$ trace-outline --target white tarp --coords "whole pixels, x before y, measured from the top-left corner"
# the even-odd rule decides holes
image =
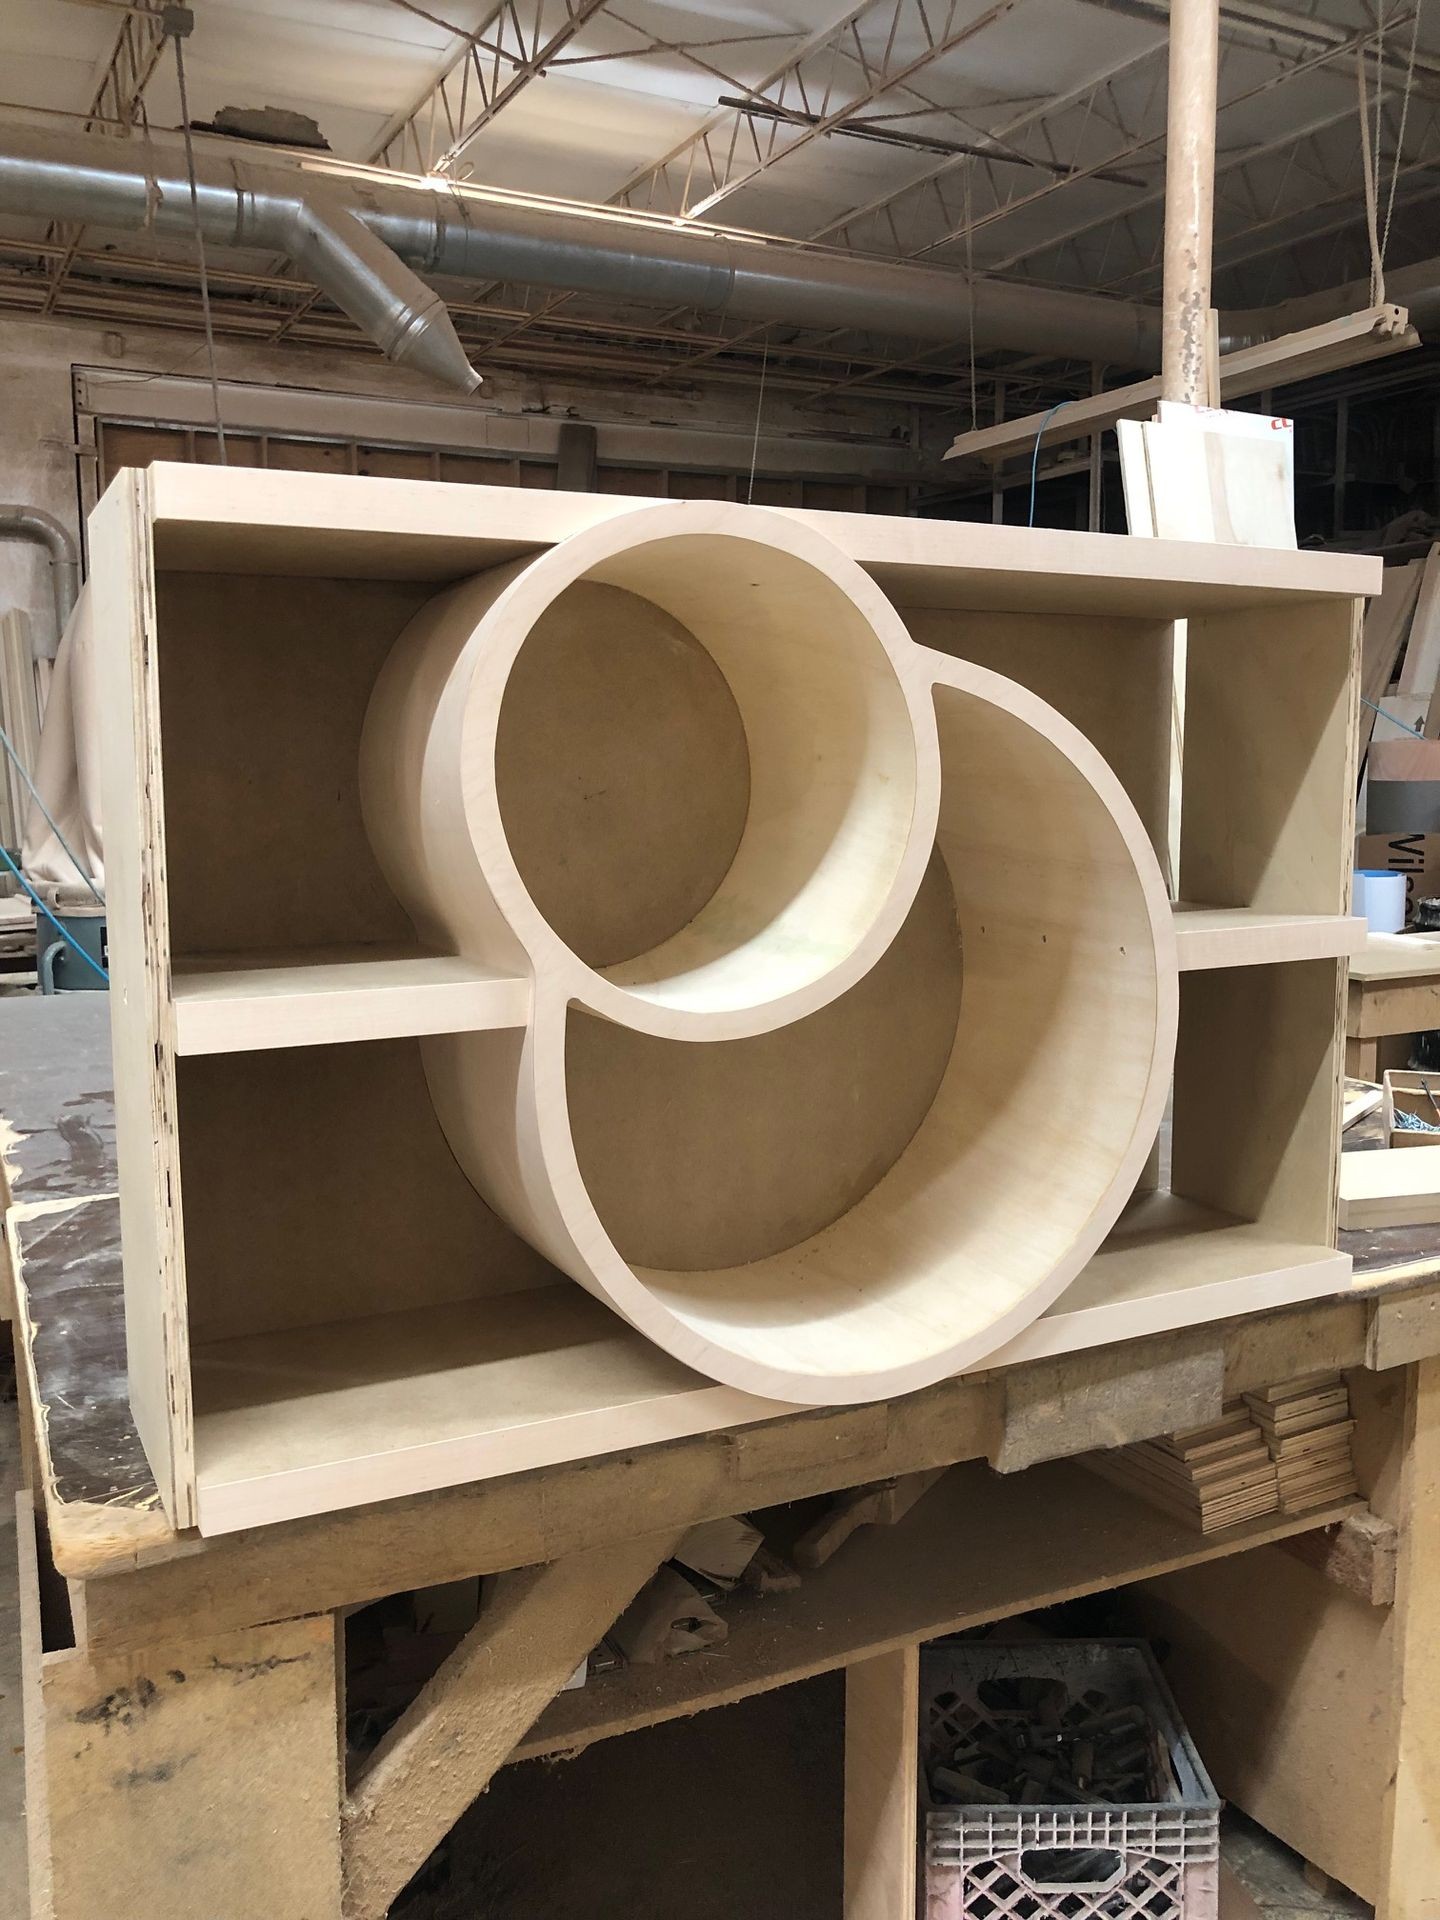
[[[104,890],[103,851],[100,810],[100,730],[102,719],[96,681],[90,595],[84,588],[65,630],[53,669],[36,765],[29,769],[36,788],[63,835],[102,894]],[[49,886],[84,890],[84,879],[32,799],[24,823],[20,861],[28,878],[42,893]]]

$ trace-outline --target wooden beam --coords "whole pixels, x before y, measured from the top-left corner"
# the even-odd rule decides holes
[[[370,1758],[343,1812],[345,1920],[382,1920],[396,1896],[490,1780],[539,1713],[678,1542],[668,1530],[502,1577],[479,1622],[407,1709]]]
[[[339,1807],[342,1779],[336,1753],[335,1624],[330,1615],[294,1620],[93,1657],[73,1648],[43,1647],[35,1519],[28,1492],[17,1501],[26,1728],[25,1751],[32,1912],[49,1920],[211,1920],[264,1914],[268,1920],[332,1920],[340,1899]]]
[[[911,1920],[915,1910],[917,1858],[916,1839],[919,1733],[919,1649],[915,1644],[850,1666],[846,1673],[845,1738],[844,1920]]]
[[[1402,1544],[1398,1569],[1394,1647],[1395,1754],[1393,1775],[1383,1805],[1386,1839],[1382,1854],[1377,1920],[1433,1920],[1440,1911],[1440,1687],[1440,1360],[1429,1359],[1416,1366],[1409,1387],[1400,1500]]]

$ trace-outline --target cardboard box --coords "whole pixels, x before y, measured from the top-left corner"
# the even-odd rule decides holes
[[[1366,834],[1357,837],[1355,863],[1357,868],[1398,870],[1406,875],[1406,925],[1414,925],[1416,899],[1440,896],[1440,834],[1412,833]]]

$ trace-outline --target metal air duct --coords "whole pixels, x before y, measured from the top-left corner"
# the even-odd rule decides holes
[[[393,359],[468,391],[478,383],[438,296],[411,272],[476,280],[495,279],[762,322],[876,332],[915,340],[960,343],[973,325],[977,345],[1150,368],[1159,363],[1159,310],[1094,295],[977,278],[972,296],[954,271],[830,253],[692,222],[678,223],[401,177],[311,160],[263,163],[203,149],[196,155],[199,219],[211,244],[268,248],[285,254]],[[146,140],[55,133],[13,124],[0,128],[0,215],[27,215],[184,236],[194,225],[182,150]]]

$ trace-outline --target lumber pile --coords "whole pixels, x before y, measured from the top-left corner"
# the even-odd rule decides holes
[[[1226,1404],[1219,1421],[1127,1447],[1084,1455],[1082,1465],[1165,1511],[1190,1522],[1205,1536],[1272,1513],[1300,1514],[1358,1493],[1351,1448],[1354,1426],[1347,1387],[1340,1375],[1323,1375],[1274,1386]]]
[[[1350,1413],[1348,1387],[1338,1374],[1317,1376],[1244,1396],[1250,1415],[1263,1435],[1276,1470],[1280,1513],[1299,1514],[1358,1493],[1351,1444],[1355,1423]]]
[[[1279,1510],[1277,1471],[1264,1438],[1243,1400],[1228,1404],[1219,1422],[1126,1447],[1089,1455],[1083,1463],[1101,1476],[1133,1492],[1166,1511],[1193,1522],[1205,1535]]]

